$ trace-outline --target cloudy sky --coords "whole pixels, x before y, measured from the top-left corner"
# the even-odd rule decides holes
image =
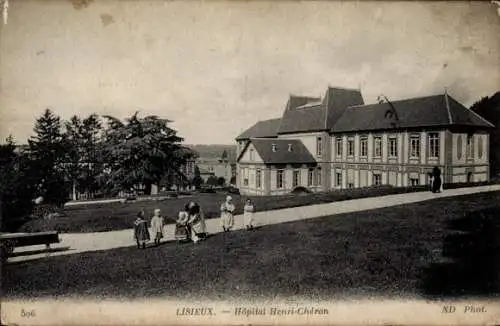
[[[66,119],[73,115],[108,114],[123,118],[138,110],[144,115],[154,114],[174,120],[174,126],[188,143],[211,143],[230,144],[237,135],[258,120],[281,116],[289,94],[321,96],[329,85],[361,89],[366,103],[372,102],[382,93],[392,100],[441,93],[447,87],[450,94],[466,106],[500,89],[500,20],[495,5],[485,2],[305,2],[231,2],[129,1],[95,0],[86,5],[64,0],[9,0],[8,24],[0,27],[0,139],[12,134],[22,143],[31,135],[34,120],[48,106]]]

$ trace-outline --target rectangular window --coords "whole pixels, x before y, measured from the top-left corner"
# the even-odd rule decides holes
[[[248,177],[248,170],[247,168],[243,168],[241,171],[241,173],[243,177],[243,184],[244,186],[248,186],[249,182]]]
[[[293,173],[293,187],[298,187],[296,186],[300,185],[300,170],[294,170]]]
[[[255,160],[254,159],[254,150],[252,149],[250,149],[250,154],[249,152],[250,160],[251,161]]]
[[[317,152],[317,157],[321,157],[322,155],[322,137],[317,137],[317,144],[316,142],[317,148],[316,146]]]
[[[322,172],[321,168],[317,168],[316,173],[316,185],[320,186],[322,183]]]
[[[381,185],[381,183],[382,177],[380,173],[374,173],[373,176],[373,185],[376,186]]]
[[[439,145],[439,133],[429,133],[429,157],[434,158],[439,158],[439,154],[440,150]]]
[[[256,170],[256,186],[259,190],[262,186],[262,174],[261,170]]]
[[[468,133],[467,138],[466,153],[468,158],[472,157],[472,151],[473,135]]]
[[[419,158],[420,156],[420,136],[415,135],[410,137],[410,157],[413,158]]]
[[[282,170],[277,170],[277,178],[276,182],[277,186],[278,189],[282,189],[284,184],[283,181],[284,171]]]
[[[389,138],[389,157],[397,157],[398,153],[397,152],[397,138],[393,137]]]
[[[380,137],[374,137],[374,157],[381,157],[382,155],[382,138]]]
[[[348,144],[347,148],[348,152],[347,155],[351,157],[354,156],[354,140],[353,138],[349,138],[348,141],[347,146]]]
[[[337,172],[336,175],[336,186],[341,187],[342,185],[342,174],[341,172]]]
[[[417,178],[410,178],[410,186],[418,186],[419,184],[419,179]]]
[[[342,155],[342,138],[337,138],[336,141],[336,154],[338,158],[339,156],[339,159]]]
[[[314,169],[309,169],[308,172],[308,186],[313,186]]]
[[[366,137],[364,137],[360,139],[360,156],[362,157],[366,157],[368,154],[368,141]]]

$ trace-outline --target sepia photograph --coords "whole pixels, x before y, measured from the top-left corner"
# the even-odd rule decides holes
[[[105,0],[0,0],[0,193],[1,325],[452,325],[500,325],[500,1],[221,1]]]

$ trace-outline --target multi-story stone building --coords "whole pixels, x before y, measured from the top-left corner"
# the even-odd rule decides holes
[[[493,125],[446,94],[365,105],[360,90],[329,87],[323,99],[307,97],[290,96],[282,118],[260,121],[237,137],[237,186],[242,194],[266,195],[287,193],[299,186],[308,188],[313,191],[366,187],[378,185],[408,186],[429,183],[429,174],[435,166],[442,171],[444,183],[485,181],[489,179],[489,131]]]

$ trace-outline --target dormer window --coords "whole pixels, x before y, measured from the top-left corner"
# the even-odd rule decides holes
[[[276,144],[272,144],[272,151],[275,152],[277,151],[277,147]]]
[[[292,144],[288,144],[288,152],[292,152],[292,148],[293,150],[292,145]]]

